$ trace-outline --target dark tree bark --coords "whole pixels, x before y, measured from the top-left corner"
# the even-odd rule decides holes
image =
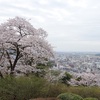
[[[16,48],[14,49],[16,53],[16,55],[14,61],[12,61],[10,56],[10,52],[9,52],[6,50],[7,57],[10,65],[11,71],[10,75],[11,73],[13,76],[15,68],[18,61],[21,57],[20,58],[20,53],[18,44],[17,43],[13,43],[9,42],[10,43]]]
[[[4,78],[1,72],[0,70],[0,77],[3,78]]]

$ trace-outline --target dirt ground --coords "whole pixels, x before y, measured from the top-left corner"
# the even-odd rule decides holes
[[[35,99],[29,99],[32,100],[59,100],[56,98],[37,98]]]

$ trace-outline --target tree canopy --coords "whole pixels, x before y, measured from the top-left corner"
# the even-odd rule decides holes
[[[10,71],[13,72],[16,66],[19,65],[28,65],[32,66],[33,62],[35,64],[38,62],[42,62],[49,59],[51,58],[49,57],[53,57],[53,51],[51,46],[46,39],[47,35],[46,31],[45,31],[41,28],[37,29],[32,26],[26,19],[18,17],[17,17],[7,20],[7,22],[1,24],[0,27],[0,66],[3,67],[9,67]]]

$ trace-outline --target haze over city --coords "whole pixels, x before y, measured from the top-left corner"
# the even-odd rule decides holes
[[[4,22],[5,21],[9,18],[14,18],[12,17],[19,16],[25,18],[31,22],[34,27],[39,28],[41,27],[42,28],[48,33],[48,37],[47,39],[54,48],[55,51],[74,52],[79,52],[77,51],[84,52],[100,52],[100,1],[98,0],[0,0],[0,23]]]

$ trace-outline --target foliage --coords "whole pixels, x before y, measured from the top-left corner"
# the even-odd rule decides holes
[[[75,87],[69,86],[69,87],[64,84],[60,83],[51,83],[41,77],[37,77],[33,75],[28,75],[30,76],[19,77],[15,77],[17,78],[9,76],[8,76],[3,79],[0,79],[0,100],[28,100],[32,98],[43,97],[45,98],[50,97],[57,97],[59,94],[64,93],[71,93],[79,95],[84,98],[92,97],[94,98],[98,98],[96,99],[100,100],[100,87]]]
[[[62,84],[54,84],[50,83],[44,79],[40,77],[36,77],[36,76],[31,75],[26,77],[25,76],[23,77],[19,77],[15,78],[15,77],[8,76],[3,79],[0,79],[0,95],[1,99],[0,100],[29,100],[30,98],[43,97],[56,97],[63,92],[66,91],[66,86]]]
[[[39,63],[37,62],[42,62],[42,63],[46,61],[51,57],[53,57],[53,54],[51,45],[45,39],[47,35],[45,31],[42,29],[41,28],[39,29],[34,28],[26,19],[18,17],[14,17],[16,18],[10,19],[6,22],[0,25],[0,65],[4,67],[11,67],[9,68],[12,74],[16,66],[23,65],[27,65],[34,66],[32,65]]]
[[[36,72],[35,71],[35,75],[38,77],[44,77],[45,76],[47,72],[46,71],[48,68],[49,67],[44,64],[45,63],[41,64],[43,63],[38,63],[36,67],[36,69],[40,70]]]
[[[42,69],[41,70],[34,73],[35,76],[40,77],[44,77],[46,75],[46,71]]]
[[[38,69],[45,69],[47,67],[44,63],[42,64],[43,63],[38,63],[36,67]]]
[[[56,66],[56,65],[55,61],[48,61],[47,64],[48,67],[50,68],[54,66]]]
[[[99,100],[97,98],[93,98],[89,97],[91,98],[86,98],[83,100]]]
[[[61,79],[61,82],[68,85],[68,80],[69,82],[72,77],[72,75],[67,72],[66,71],[64,75]]]
[[[80,77],[79,77],[75,80],[80,81],[82,80],[82,79],[81,75]]]
[[[43,97],[56,97],[64,91],[66,91],[65,86],[66,85],[61,84],[57,83],[59,84],[56,83],[56,84],[51,83],[53,84],[50,83],[47,83],[45,88],[44,89],[42,93],[45,93]]]
[[[82,100],[84,99],[80,96],[75,94],[69,93],[63,93],[61,94],[57,97],[61,100]]]
[[[58,70],[51,70],[51,75],[56,76],[56,77],[60,75],[61,72]]]
[[[68,92],[74,93],[79,95],[83,97],[84,98],[90,97],[97,98],[100,100],[100,87],[95,87],[97,86],[91,87],[86,87],[82,86],[78,86],[76,87],[69,87],[65,90]]]
[[[5,79],[1,79],[0,82],[0,100],[29,100],[30,98],[34,98],[39,96],[41,95],[41,91],[45,84],[45,80],[44,79],[33,76],[28,76],[30,77],[21,77],[17,78],[11,77],[6,77]]]

